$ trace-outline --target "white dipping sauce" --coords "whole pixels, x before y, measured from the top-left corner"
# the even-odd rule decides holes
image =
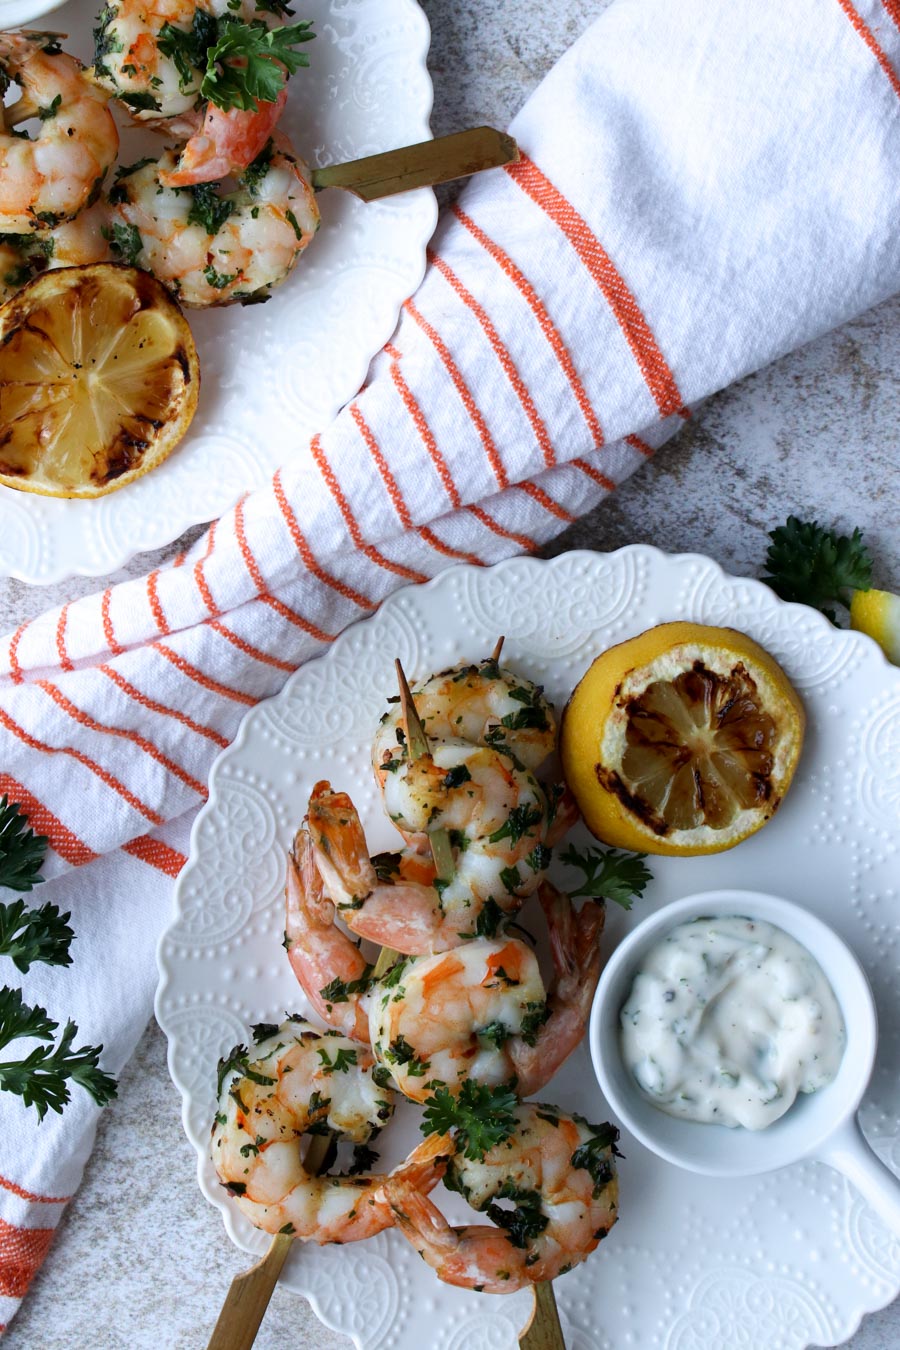
[[[700,918],[677,926],[646,954],[620,1016],[623,1058],[643,1091],[663,1112],[701,1122],[760,1129],[770,1125],[790,1108],[799,1093],[815,1092],[835,1078],[845,1047],[844,1021],[830,985],[811,954],[784,931],[768,923],[740,917]]]

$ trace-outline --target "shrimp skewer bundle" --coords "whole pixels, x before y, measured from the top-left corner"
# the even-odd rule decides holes
[[[451,1226],[436,1205],[423,1192],[412,1169],[396,1168],[383,1190],[401,1232],[444,1283],[490,1293],[510,1293],[528,1285],[554,1279],[585,1260],[615,1223],[618,1211],[618,1186],[615,1164],[617,1129],[610,1125],[593,1126],[550,1105],[527,1103],[495,1110],[484,1122],[497,1141],[485,1149],[463,1135],[433,1133],[418,1152],[418,1167],[427,1151],[436,1159],[451,1154],[445,1182],[498,1225]],[[513,1201],[513,1209],[501,1208],[502,1200]],[[497,1129],[498,1118],[506,1117],[505,1128]]]
[[[323,1032],[300,1019],[291,1019],[268,1035],[249,1052],[239,1046],[220,1066],[219,1108],[212,1129],[210,1152],[219,1180],[254,1225],[270,1233],[286,1233],[320,1243],[356,1241],[374,1235],[393,1224],[392,1211],[380,1192],[386,1178],[363,1170],[371,1155],[367,1146],[394,1112],[392,1094],[374,1080],[372,1054],[333,1032]],[[350,1175],[315,1175],[305,1169],[300,1148],[302,1136],[329,1133],[356,1145],[360,1175],[355,1164]],[[422,1194],[429,1192],[441,1177],[446,1159],[420,1148],[402,1164],[404,1177]]]
[[[586,1026],[600,965],[599,938],[605,918],[604,906],[588,903],[577,913],[570,900],[545,882],[538,893],[547,922],[555,976],[548,993],[533,952],[517,938],[473,939],[445,953],[406,958],[378,981],[351,938],[335,922],[335,907],[325,895],[308,831],[299,829],[288,869],[285,939],[291,966],[317,1014],[344,1034],[370,1045],[403,1094],[419,1102],[426,1099],[436,1079],[456,1093],[467,1078],[490,1085],[514,1082],[522,1096],[541,1090],[580,1041]]]
[[[118,132],[107,105],[107,97],[87,79],[78,60],[61,51],[52,36],[44,33],[0,32],[0,97],[12,80],[21,88],[18,100],[3,108],[0,117],[0,234],[19,234],[50,230],[73,219],[99,196],[105,176],[118,151]],[[22,122],[39,117],[40,130],[35,139],[14,132]]]

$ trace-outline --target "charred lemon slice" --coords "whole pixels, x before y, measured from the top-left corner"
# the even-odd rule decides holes
[[[130,267],[101,263],[50,271],[29,283],[0,309],[0,483],[22,490],[63,497],[94,497],[114,491],[154,468],[173,451],[194,417],[199,389],[199,363],[190,327],[169,292],[149,274]]]
[[[631,850],[673,855],[703,854],[727,850],[760,828],[773,816],[789,786],[801,751],[805,722],[803,706],[778,663],[752,639],[734,630],[681,622],[661,625],[604,652],[594,662],[573,693],[563,717],[560,746],[564,773],[590,830],[605,843]]]

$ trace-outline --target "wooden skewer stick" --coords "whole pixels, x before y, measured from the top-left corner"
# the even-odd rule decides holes
[[[546,1281],[534,1285],[534,1311],[531,1319],[519,1339],[520,1350],[566,1350],[565,1342],[562,1332],[552,1282]]]
[[[401,711],[406,731],[409,759],[415,760],[430,752],[430,744],[417,710],[399,658],[395,662],[400,691]],[[438,879],[448,883],[454,877],[455,865],[448,833],[444,828],[429,832],[429,839]]]
[[[279,1233],[273,1237],[267,1253],[250,1269],[234,1277],[206,1350],[250,1350],[253,1344],[294,1239],[288,1234]],[[335,1144],[334,1135],[312,1136],[304,1160],[304,1170],[315,1176],[326,1167]]]
[[[520,156],[515,140],[510,136],[491,127],[482,126],[345,163],[314,169],[311,175],[312,186],[317,191],[332,187],[348,190],[366,202],[425,186],[431,186],[518,161]]]
[[[501,636],[497,641],[491,655],[490,660],[495,663],[498,662],[500,657],[505,640],[505,636]]]

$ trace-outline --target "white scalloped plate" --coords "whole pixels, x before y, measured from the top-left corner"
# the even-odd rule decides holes
[[[781,661],[806,703],[810,730],[795,783],[777,818],[735,851],[708,858],[653,860],[654,883],[634,909],[636,918],[683,894],[732,885],[773,892],[813,908],[851,943],[868,970],[879,1006],[882,1036],[877,1069],[862,1115],[866,1132],[883,1158],[900,1171],[900,1014],[896,994],[900,954],[900,676],[869,639],[838,629],[807,608],[783,604],[760,582],[727,577],[713,561],[635,546],[611,554],[571,553],[547,562],[518,558],[488,570],[453,568],[425,586],[400,590],[371,618],[348,629],[324,657],[298,670],[279,695],[249,713],[234,744],[221,755],[212,772],[210,798],[194,825],[189,861],[178,882],[175,919],[161,942],[157,1016],[169,1039],[169,1069],[183,1097],[183,1124],[197,1152],[200,1185],[240,1248],[258,1255],[269,1241],[246,1222],[216,1183],[206,1151],[213,1105],[215,1060],[259,1021],[305,1006],[281,948],[284,853],[314,780],[328,776],[359,803],[373,849],[389,847],[393,831],[377,802],[367,758],[372,731],[393,685],[392,659],[399,654],[411,678],[484,653],[505,633],[504,661],[540,682],[560,706],[597,651],[661,621],[683,618],[736,626],[757,638]],[[555,1283],[568,1350],[734,1350],[795,1350],[845,1341],[864,1313],[883,1306],[900,1292],[900,1245],[837,1174],[815,1163],[732,1184],[673,1170],[625,1136],[620,1221],[596,1255]],[[284,1283],[309,1298],[321,1318],[368,1350],[513,1350],[531,1303],[528,1293],[496,1298],[441,1285],[400,1236],[388,1231],[373,1241],[337,1248],[297,1247],[285,1268]],[[600,1121],[608,1115],[583,1045],[541,1096]],[[398,1159],[417,1137],[416,1110],[404,1103],[381,1143],[385,1165]],[[612,906],[606,940],[615,943],[634,920]],[[459,1197],[447,1196],[446,1210],[461,1214]]]
[[[265,305],[187,312],[200,352],[202,383],[199,408],[188,436],[171,458],[147,476],[113,494],[91,501],[66,501],[0,488],[0,574],[43,586],[76,574],[99,575],[111,572],[136,553],[164,546],[193,524],[219,517],[245,492],[264,484],[287,455],[308,455],[308,442],[360,388],[370,360],[392,333],[402,302],[417,289],[425,268],[425,247],[437,220],[434,193],[425,189],[369,205],[334,189],[319,196],[323,227],[295,271]],[[426,63],[430,35],[427,21],[415,0],[303,0],[297,15],[314,20],[317,36],[309,48],[311,65],[292,80],[282,125],[300,154],[316,167],[427,139],[433,91]],[[91,29],[103,0],[70,0],[47,21],[54,30],[70,34],[65,48],[89,63],[92,51]],[[123,136],[121,163],[149,152],[146,131]],[[149,147],[165,145],[163,138],[151,137]]]

